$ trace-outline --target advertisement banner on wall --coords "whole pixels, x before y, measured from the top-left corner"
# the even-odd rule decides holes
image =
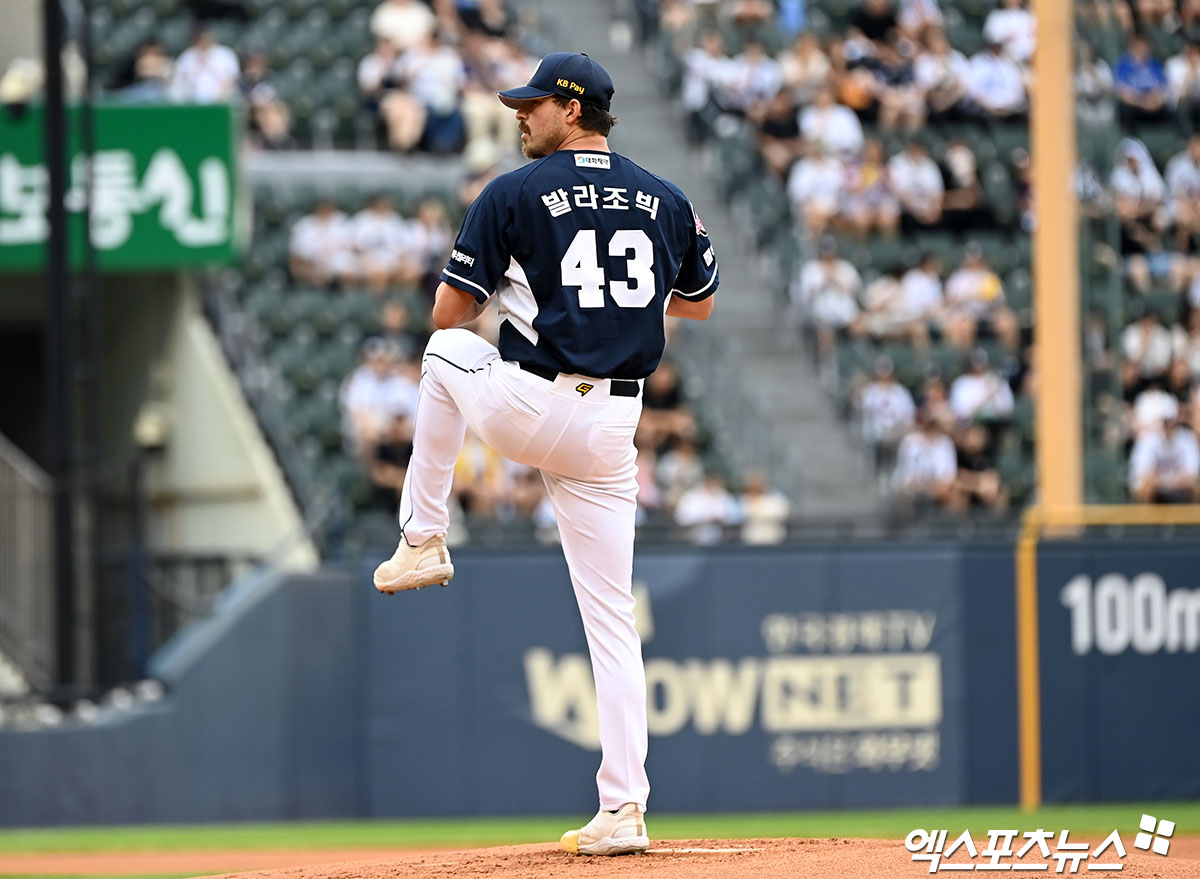
[[[1200,546],[1179,541],[1174,543],[1097,545],[1044,543],[1039,549],[1039,595],[1044,798],[1049,802],[1078,800],[1189,799],[1200,797],[1200,754],[1194,746],[1195,732],[1200,726],[1200,700],[1196,685],[1200,659],[1200,592],[1195,579],[1200,567]]]
[[[964,797],[963,652],[958,557],[955,552],[893,553],[863,550],[852,553],[742,552],[718,554],[640,554],[634,569],[649,695],[650,772],[654,808],[661,810],[753,809],[957,803]],[[594,683],[569,577],[561,558],[464,556],[451,588],[416,596],[403,613],[372,613],[367,760],[372,767],[371,814],[411,814],[413,791],[421,791],[420,808],[436,812],[505,811],[528,812],[582,809],[595,800],[594,775],[599,762]],[[424,670],[419,674],[392,674],[397,668]]]
[[[91,239],[101,270],[170,269],[229,263],[234,259],[237,188],[234,116],[229,105],[99,105],[94,109],[95,149],[90,171]],[[37,270],[44,264],[47,236],[47,177],[43,149],[43,115],[40,107],[32,107],[20,114],[0,113],[0,272]],[[82,266],[84,249],[84,214],[89,199],[88,164],[81,148],[79,107],[68,109],[68,156],[66,206],[70,223],[70,255],[73,268]]]

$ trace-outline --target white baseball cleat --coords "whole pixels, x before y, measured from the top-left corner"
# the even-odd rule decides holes
[[[444,535],[436,535],[417,547],[410,546],[402,537],[393,557],[378,566],[374,573],[374,585],[378,591],[387,594],[438,584],[445,586],[455,573],[446,545]]]
[[[564,850],[573,854],[602,855],[614,855],[646,852],[649,842],[644,816],[644,808],[635,803],[628,803],[615,812],[600,810],[589,823],[580,829],[567,831],[561,838],[561,845]]]

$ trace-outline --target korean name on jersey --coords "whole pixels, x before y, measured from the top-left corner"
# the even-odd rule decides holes
[[[498,294],[502,320],[498,347],[503,358],[561,372],[604,378],[640,379],[655,370],[664,348],[663,320],[668,294],[700,302],[714,293],[719,283],[717,262],[703,224],[680,189],[616,153],[563,150],[492,180],[470,208],[441,280],[470,293],[481,303]]]

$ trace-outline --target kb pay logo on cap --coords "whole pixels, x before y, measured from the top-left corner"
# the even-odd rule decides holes
[[[607,169],[611,168],[609,155],[596,154],[574,154],[575,165],[578,167],[585,167]]]

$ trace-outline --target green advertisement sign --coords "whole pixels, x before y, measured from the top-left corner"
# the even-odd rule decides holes
[[[101,270],[171,269],[229,263],[235,257],[237,188],[234,114],[231,107],[217,105],[97,105],[94,111],[94,150],[92,168],[91,238]],[[17,118],[0,111],[0,270],[38,270],[44,263],[48,234],[47,205],[48,178],[43,156],[43,113],[35,106]],[[80,146],[80,109],[70,108],[68,122],[68,166],[66,204],[70,225],[69,247],[73,267],[83,265],[88,164]]]

